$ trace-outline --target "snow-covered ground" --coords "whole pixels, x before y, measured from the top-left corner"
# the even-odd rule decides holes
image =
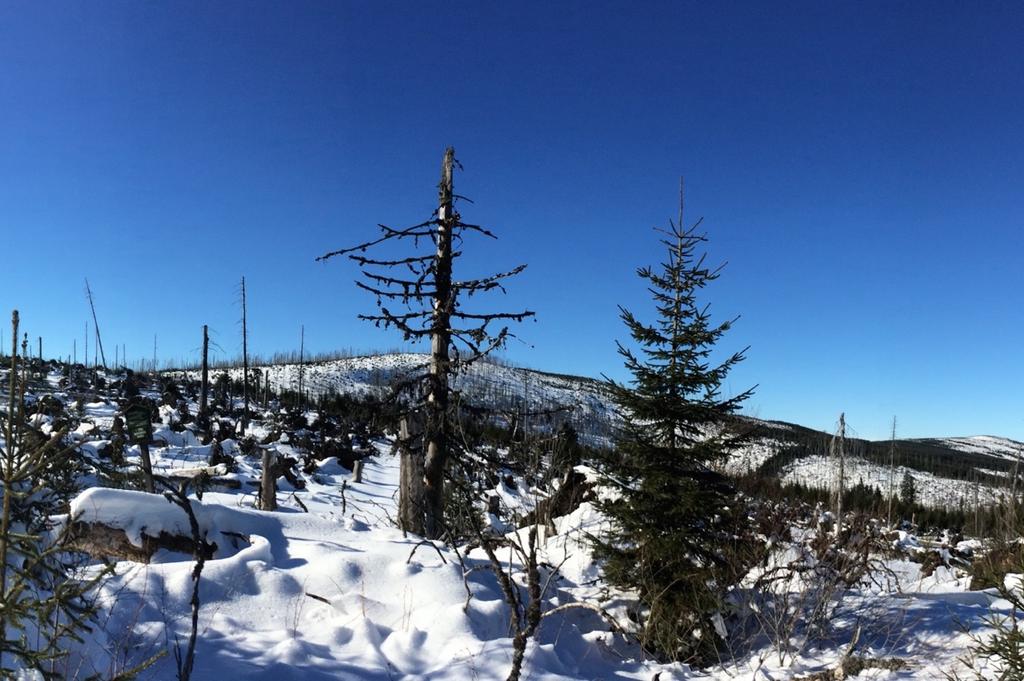
[[[566,409],[564,415],[576,424],[590,424],[591,428],[580,428],[582,435],[596,445],[609,445],[608,433],[614,420],[614,408],[607,394],[596,380],[558,375],[504,365],[485,359],[472,364],[456,376],[455,387],[471,401],[493,408],[517,410],[527,403],[531,411]],[[273,390],[303,391],[311,396],[342,394],[364,396],[385,394],[393,380],[426,372],[428,356],[414,353],[394,353],[353,357],[305,364],[275,364],[254,368]],[[211,378],[225,371],[232,380],[242,380],[243,368],[236,368],[211,370]],[[200,371],[191,370],[184,372],[169,372],[175,376],[186,375],[192,380],[200,380]]]
[[[301,491],[282,490],[277,513],[253,510],[254,493],[209,492],[193,502],[200,525],[219,549],[201,575],[200,634],[193,679],[259,678],[272,679],[497,679],[507,675],[511,657],[508,610],[492,573],[477,568],[466,577],[455,551],[421,545],[418,537],[405,537],[391,522],[396,510],[397,457],[388,456],[389,444],[377,442],[381,455],[370,459],[359,484],[333,459],[326,460]],[[187,639],[192,565],[188,556],[162,552],[151,565],[122,562],[103,590],[108,650],[119,650],[119,665],[130,665]],[[589,610],[573,609],[547,619],[527,657],[527,679],[650,678],[660,667],[621,657],[631,649]],[[128,491],[90,489],[77,498],[73,509],[82,519],[124,528],[130,538],[187,528],[186,514],[160,496]],[[560,522],[563,532],[547,542],[550,558],[564,562],[558,588],[551,591],[550,608],[573,600],[581,582],[597,576],[582,542],[588,509]],[[166,657],[146,673],[153,678],[173,678],[173,659]],[[160,469],[172,468],[184,459],[169,447],[156,458]],[[107,651],[95,651],[83,667],[107,673]],[[468,568],[485,564],[484,555],[474,553],[463,557]]]
[[[456,379],[458,388],[473,401],[514,411],[526,403],[534,411],[570,406],[575,408],[568,417],[580,433],[582,442],[597,446],[609,446],[617,421],[615,406],[599,382],[587,378],[549,374],[481,360]],[[257,369],[275,390],[298,390],[301,371],[303,389],[313,395],[334,393],[360,395],[381,394],[392,379],[425,370],[427,357],[421,354],[396,353],[355,357],[304,364],[271,364]],[[918,500],[925,505],[954,509],[960,506],[973,507],[976,498],[981,505],[993,503],[1006,493],[1005,488],[989,485],[990,477],[977,485],[966,474],[960,479],[911,468],[899,468],[893,473],[888,467],[851,455],[848,465],[856,471],[847,477],[853,484],[859,478],[887,493],[893,476],[897,490],[904,471],[909,471],[917,484]],[[743,417],[755,436],[734,452],[725,469],[734,475],[754,472],[775,455],[794,446],[786,437],[795,430],[790,424]],[[994,465],[975,467],[979,473],[1005,477],[994,464],[1024,459],[1024,443],[991,436],[972,436],[919,440],[945,449],[952,456],[959,452],[991,457]],[[785,467],[781,474],[783,481],[827,488],[834,474],[827,457],[806,454]],[[233,381],[242,379],[242,368],[227,369]],[[199,371],[183,372],[195,381],[199,378]],[[827,442],[829,435],[822,433],[822,442]]]
[[[1024,459],[1024,443],[1004,438],[983,435],[981,436],[940,438],[929,441],[937,442],[959,451],[992,456],[1017,461]]]
[[[288,679],[504,679],[510,666],[509,610],[481,551],[463,556],[469,576],[455,551],[427,546],[395,529],[397,462],[387,441],[378,441],[360,484],[331,458],[323,462],[302,490],[281,489],[277,513],[253,510],[256,471],[239,456],[240,491],[210,491],[193,502],[201,527],[219,547],[214,559],[207,562],[200,581],[201,608],[194,680],[221,680],[231,678]],[[987,592],[967,592],[968,580],[954,570],[940,568],[933,577],[921,578],[918,564],[900,560],[888,564],[899,575],[900,592],[851,592],[835,617],[835,641],[818,643],[780,664],[770,647],[747,653],[725,667],[704,672],[642,660],[640,650],[609,632],[607,623],[588,609],[571,609],[546,619],[527,653],[524,679],[793,679],[834,665],[859,622],[863,629],[857,653],[881,658],[900,657],[908,666],[898,672],[868,671],[861,679],[935,679],[956,666],[969,640],[960,625],[977,627],[990,610],[1007,607]],[[115,577],[102,588],[103,636],[80,663],[81,672],[111,673],[163,651],[185,646],[189,628],[192,562],[188,556],[163,552],[149,565],[119,562]],[[542,560],[562,568],[544,608],[575,602],[597,604],[617,612],[591,558],[588,537],[602,521],[587,503],[557,523],[559,532],[544,541]],[[124,528],[129,537],[185,528],[185,514],[158,494],[95,489],[84,492],[73,505],[82,518]],[[158,471],[193,465],[209,454],[203,446],[179,442],[155,451]],[[143,678],[174,678],[174,657],[166,656],[143,674]]]
[[[238,487],[216,486],[192,501],[200,528],[218,548],[200,576],[199,634],[193,679],[504,679],[511,663],[510,612],[484,553],[427,545],[395,528],[398,463],[388,439],[375,440],[360,483],[333,458],[323,460],[298,489],[279,479],[279,511],[255,510],[259,463],[230,438],[222,443],[224,453],[235,460],[234,472],[217,475]],[[834,667],[856,637],[855,655],[876,660],[897,658],[903,666],[895,670],[868,669],[858,679],[935,679],[964,668],[971,633],[984,633],[986,616],[1009,613],[1009,604],[990,592],[972,592],[962,570],[942,566],[925,578],[918,563],[895,557],[886,561],[891,589],[861,588],[846,592],[832,618],[829,637],[799,646],[791,656],[780,657],[770,643],[743,651],[723,666],[703,671],[646,660],[641,649],[610,629],[608,621],[587,607],[562,610],[545,619],[527,651],[523,679],[735,679],[757,681],[799,679]],[[193,562],[190,556],[164,550],[147,565],[122,560],[99,594],[101,620],[71,658],[71,677],[109,676],[165,652],[140,678],[175,678],[174,651],[185,647],[190,627]],[[604,522],[590,504],[586,503],[556,522],[557,533],[542,538],[540,561],[559,568],[546,595],[544,610],[575,603],[598,606],[628,628],[624,598],[606,585],[591,554],[591,539]],[[186,531],[186,514],[160,495],[92,487],[77,497],[71,510],[77,519],[123,529],[128,539]],[[155,472],[166,474],[207,464],[212,447],[169,427],[171,411],[163,409],[164,425],[155,428],[153,452]],[[84,419],[74,434],[87,456],[97,456],[117,409],[112,403],[99,399],[83,405]],[[502,480],[494,490],[509,507],[529,508],[529,493],[522,481],[511,487]],[[827,477],[828,462],[810,459],[785,474]],[[848,478],[881,481],[848,460]],[[507,570],[520,582],[522,565],[502,551]],[[257,420],[249,432],[260,440],[273,430]],[[282,455],[297,454],[284,437],[274,445]],[[897,544],[910,551],[918,550],[914,538],[903,534]],[[128,465],[139,465],[139,449],[127,450]],[[919,481],[919,493],[940,494]],[[760,457],[770,456],[770,442],[764,441]],[[47,431],[46,416],[37,421]]]
[[[973,509],[976,497],[981,506],[991,505],[1007,494],[1006,489],[941,477],[927,472],[899,466],[891,469],[859,458],[851,457],[845,461],[845,484],[847,488],[860,482],[877,488],[887,495],[891,488],[895,494],[899,493],[900,483],[905,473],[909,473],[914,481],[917,501],[923,505],[951,509]],[[796,460],[785,467],[780,477],[785,483],[799,483],[805,486],[834,490],[838,484],[836,461],[824,456],[809,456]]]

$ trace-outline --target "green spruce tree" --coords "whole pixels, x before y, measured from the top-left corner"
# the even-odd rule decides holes
[[[916,500],[916,489],[914,479],[909,472],[904,472],[900,485],[900,499],[902,503],[909,506],[914,504]]]
[[[608,381],[624,423],[615,450],[605,462],[605,483],[617,493],[599,504],[611,522],[611,529],[597,544],[605,575],[612,583],[635,592],[639,601],[638,619],[642,644],[660,657],[703,665],[715,660],[724,622],[721,616],[723,592],[742,570],[730,554],[739,530],[734,489],[726,477],[715,470],[737,442],[724,422],[753,391],[722,398],[720,387],[731,369],[744,358],[744,350],[717,361],[713,349],[734,322],[714,323],[698,295],[722,270],[709,268],[697,251],[706,238],[697,232],[700,222],[684,229],[681,200],[679,222],[661,231],[668,259],[656,270],[648,267],[637,269],[655,300],[657,319],[647,324],[622,307],[620,311],[636,350],[619,343],[619,351],[632,378],[627,384]]]
[[[68,523],[57,523],[54,518],[66,505],[75,445],[66,442],[67,424],[47,436],[35,428],[26,412],[26,386],[28,382],[28,363],[20,356],[15,341],[9,358],[5,409],[0,414],[0,678],[67,678],[63,664],[70,648],[88,628],[93,611],[91,595],[93,588],[107,573],[99,569],[88,577],[77,574],[78,562],[71,553]],[[13,338],[17,340],[19,317],[16,309],[12,315]]]

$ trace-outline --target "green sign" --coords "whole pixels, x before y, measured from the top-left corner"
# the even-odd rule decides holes
[[[128,407],[125,411],[125,419],[127,423],[127,429],[133,442],[140,443],[148,443],[151,438],[151,412],[149,408],[141,404],[135,404]]]

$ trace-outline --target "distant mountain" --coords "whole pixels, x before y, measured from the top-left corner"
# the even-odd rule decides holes
[[[1024,443],[992,436],[898,439],[891,454],[889,441],[846,440],[846,473],[849,484],[864,482],[888,493],[890,486],[897,488],[905,471],[914,476],[919,501],[930,506],[972,508],[976,496],[980,504],[991,504],[1004,494],[1024,453]],[[610,446],[615,426],[615,408],[602,382],[592,378],[537,371],[487,360],[476,363],[456,378],[456,387],[468,401],[516,415],[526,412],[525,420],[531,428],[551,429],[568,419],[584,441],[593,446]],[[748,441],[726,465],[732,473],[758,473],[825,489],[834,481],[835,462],[829,458],[831,434],[790,423],[739,416],[732,426],[748,435]],[[354,357],[307,363],[301,366],[303,391],[313,396],[329,394],[384,394],[393,380],[427,371],[427,356],[413,352]],[[296,363],[282,363],[256,367],[275,390],[299,390],[300,365]],[[242,378],[241,367],[226,369],[234,380]],[[191,378],[198,378],[197,371],[188,371]]]

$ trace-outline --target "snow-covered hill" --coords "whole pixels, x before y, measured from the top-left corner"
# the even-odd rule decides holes
[[[923,442],[943,445],[954,450],[976,454],[1004,458],[1015,462],[1024,459],[1024,443],[1009,439],[984,435],[967,437],[955,437],[918,440]]]
[[[389,436],[373,438],[360,481],[334,457],[306,461],[296,482],[278,478],[277,511],[256,510],[256,487],[262,475],[261,457],[245,443],[268,442],[280,456],[305,459],[300,441],[322,417],[312,410],[302,415],[306,422],[282,431],[277,409],[261,410],[239,442],[230,428],[225,439],[204,444],[178,421],[174,408],[160,407],[151,448],[155,473],[168,478],[226,458],[202,498],[190,497],[200,533],[217,548],[199,576],[198,640],[193,680],[233,679],[447,680],[506,678],[511,661],[510,611],[497,575],[509,575],[516,585],[523,586],[524,560],[502,547],[499,570],[476,545],[433,546],[395,528],[398,465]],[[527,646],[522,678],[542,681],[616,679],[695,680],[820,678],[855,647],[870,659],[896,661],[899,679],[932,679],[957,670],[971,640],[962,628],[983,633],[988,615],[1006,615],[1008,605],[991,592],[969,592],[965,573],[950,564],[927,574],[912,552],[886,558],[884,582],[845,590],[831,611],[829,639],[781,657],[765,637],[751,639],[751,648],[736,649],[727,665],[700,672],[680,664],[658,664],[609,623],[628,623],[627,596],[606,584],[591,549],[606,521],[586,501],[542,531],[538,559],[547,575],[540,628]],[[147,564],[122,559],[98,596],[99,617],[81,643],[72,646],[66,678],[109,677],[164,652],[140,679],[175,678],[174,652],[183,650],[191,628],[194,565],[191,554],[164,547]],[[87,486],[71,503],[72,518],[122,532],[137,548],[143,536],[182,534],[190,525],[184,512],[161,495],[100,486],[93,472],[80,480]],[[115,387],[63,390],[59,372],[40,384],[34,400],[50,393],[77,415],[71,436],[88,471],[111,465],[112,424],[120,410]],[[748,455],[764,469],[801,438],[821,436],[795,425],[746,420],[741,424],[754,430]],[[502,476],[495,484],[506,506],[526,508],[544,493],[520,478],[512,486]],[[142,452],[133,444],[112,470],[138,471]],[[40,412],[32,418],[44,433],[53,432],[53,417]],[[552,377],[552,384],[571,392],[571,378]],[[904,532],[895,544],[913,546],[918,543]],[[160,398],[159,385],[143,389],[145,397]],[[781,547],[776,558],[785,559],[796,547]],[[808,461],[824,468],[809,455],[785,463]],[[183,401],[193,415],[197,406],[191,398]]]
[[[920,503],[950,509],[995,503],[1005,492],[1014,467],[1024,456],[1024,443],[992,436],[976,436],[897,440],[896,466],[890,466],[889,443],[851,439],[847,449],[848,485],[863,481],[886,494],[907,472],[914,478]],[[457,377],[456,387],[472,402],[510,411],[546,411],[568,406],[572,409],[545,419],[536,418],[532,426],[549,428],[564,419],[572,423],[586,444],[610,447],[616,423],[615,408],[601,382],[591,378],[549,373],[482,360]],[[749,438],[726,465],[732,474],[760,473],[818,488],[831,488],[835,479],[835,465],[828,455],[831,434],[788,423],[741,416],[733,425]],[[261,366],[254,369],[275,391],[300,389],[312,396],[335,394],[383,394],[392,381],[426,371],[427,357],[421,354],[397,353],[354,357],[304,364],[290,363]],[[235,381],[242,379],[241,367],[213,371],[213,376],[225,370]],[[193,380],[199,379],[199,371],[184,372]]]
[[[485,360],[471,365],[456,377],[456,387],[471,402],[498,409],[520,411],[528,404],[527,411],[538,412],[565,410],[550,417],[536,417],[535,425],[549,425],[568,418],[582,436],[592,444],[602,446],[609,444],[614,415],[612,403],[600,382],[589,378],[562,375],[515,367]],[[292,363],[267,365],[254,368],[274,391],[302,391],[312,397],[335,394],[365,395],[384,395],[393,381],[427,372],[427,355],[411,353],[395,353],[354,357],[304,364]],[[212,371],[213,376],[226,371],[232,380],[242,380],[243,370],[239,367]],[[185,372],[191,380],[199,380],[199,371],[192,370]]]
[[[282,488],[278,512],[256,511],[251,485],[260,471],[227,440],[223,448],[236,459],[240,491],[210,491],[191,502],[203,533],[219,547],[200,575],[199,636],[193,677],[196,681],[232,679],[355,681],[505,679],[512,659],[508,606],[482,551],[429,546],[393,527],[399,469],[386,440],[373,443],[379,454],[368,459],[361,483],[333,459],[322,461],[302,489]],[[969,592],[961,572],[941,567],[925,578],[918,563],[893,559],[886,566],[899,581],[898,591],[852,591],[835,614],[837,640],[780,663],[770,647],[747,652],[725,667],[702,672],[680,664],[658,664],[610,628],[607,622],[587,607],[554,610],[572,604],[612,606],[591,553],[591,535],[599,530],[602,519],[587,503],[555,523],[557,533],[546,537],[541,546],[541,562],[560,567],[543,607],[546,616],[526,654],[523,678],[538,681],[658,679],[662,681],[801,679],[835,666],[855,629],[869,655],[901,659],[900,679],[935,679],[948,669],[964,670],[959,661],[971,639],[960,628],[982,629],[985,615],[1006,610],[992,593]],[[83,678],[96,671],[106,678],[159,652],[184,647],[190,624],[193,563],[188,555],[161,551],[150,564],[118,562],[114,578],[104,584],[99,604],[106,617],[72,658]],[[124,529],[128,537],[184,530],[188,524],[183,512],[158,495],[93,487],[74,500],[72,511],[82,520]],[[158,473],[205,462],[210,447],[183,440],[154,450]],[[174,678],[174,659],[167,654],[141,676],[150,679]],[[511,558],[508,573],[521,582],[523,565]],[[94,404],[87,411],[105,419],[101,404]],[[174,438],[161,428],[160,441]]]

